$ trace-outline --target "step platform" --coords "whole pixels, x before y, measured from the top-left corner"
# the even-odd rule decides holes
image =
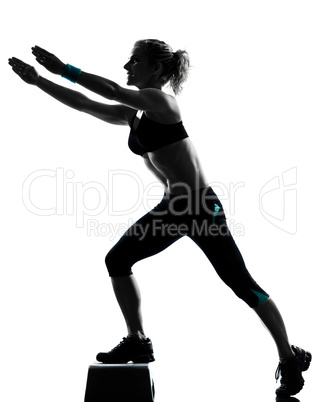
[[[85,396],[85,402],[153,402],[155,395],[154,383],[148,363],[135,364],[131,363],[125,364],[104,364],[96,362],[89,366],[88,373]]]

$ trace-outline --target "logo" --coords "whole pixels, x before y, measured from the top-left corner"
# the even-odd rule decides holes
[[[283,172],[281,176],[277,176],[267,182],[261,189],[259,197],[259,205],[261,213],[265,219],[273,225],[289,234],[296,234],[297,230],[297,168],[294,167],[284,172]]]

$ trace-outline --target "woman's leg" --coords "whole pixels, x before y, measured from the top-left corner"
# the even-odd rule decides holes
[[[114,291],[116,297],[126,322],[128,333],[129,334],[137,333],[139,337],[144,338],[145,336],[143,328],[141,308],[141,300],[140,291],[136,280],[133,274],[125,277],[113,277],[111,278]]]
[[[280,362],[276,371],[276,380],[281,376],[281,386],[276,390],[276,394],[280,396],[288,396],[297,394],[303,388],[304,382],[302,375],[304,371],[308,370],[312,358],[310,353],[300,348],[290,345],[287,334],[284,322],[281,315],[274,302],[270,299],[268,294],[257,284],[251,276],[246,267],[240,252],[227,227],[225,217],[220,203],[216,196],[213,206],[211,201],[207,203],[204,213],[196,218],[197,227],[205,227],[203,225],[206,221],[208,228],[213,221],[213,231],[208,231],[194,232],[189,235],[204,252],[214,267],[221,278],[235,293],[239,297],[243,300],[255,311],[271,334],[277,347],[280,359]]]
[[[200,238],[196,237],[193,239],[205,253],[213,265],[220,278],[244,301],[255,311],[271,334],[276,344],[280,358],[286,358],[293,357],[294,353],[289,342],[284,322],[280,313],[274,302],[269,297],[265,291],[259,287],[259,286],[251,276],[246,267],[243,259],[230,233],[214,239],[205,237]]]
[[[114,247],[110,250],[105,259],[106,265],[109,272],[116,297],[125,319],[128,331],[128,337],[124,338],[122,342],[110,351],[106,353],[102,352],[97,355],[97,360],[104,363],[112,364],[129,362],[142,363],[154,361],[154,357],[152,343],[150,339],[145,337],[143,328],[141,308],[141,298],[139,288],[135,278],[132,272],[131,267],[137,262],[160,252],[166,248],[181,237],[180,235],[168,236],[158,231],[159,216],[154,223],[154,214],[148,213],[139,220],[125,233]],[[162,223],[169,222],[168,214],[165,218],[161,219]]]
[[[132,360],[135,363],[148,363],[154,361],[154,355],[152,343],[150,339],[145,337],[142,324],[141,303],[140,291],[136,281],[133,275],[127,275],[129,276],[117,277],[112,277],[111,279],[115,294],[125,319],[128,331],[128,336],[123,338],[122,342],[109,352],[100,352],[96,357],[98,361],[108,364],[114,364],[127,363]]]
[[[162,251],[180,238],[180,234],[171,235],[161,229],[166,225],[170,225],[175,219],[173,215],[168,213],[168,201],[164,198],[160,204],[133,224],[126,232],[109,252],[105,258],[105,262],[112,281],[113,288],[118,302],[125,319],[129,334],[136,333],[144,335],[141,310],[141,297],[139,287],[131,269],[133,265],[139,261],[154,255]]]
[[[256,282],[252,277],[247,269],[242,256],[227,226],[225,217],[222,206],[217,197],[212,201],[207,199],[205,206],[200,214],[196,217],[197,227],[208,228],[213,223],[210,230],[199,232],[193,231],[188,235],[204,252],[214,267],[217,273],[220,277],[235,293],[240,298],[248,304],[257,314],[270,332],[276,344],[280,358],[289,358],[294,356],[294,353],[289,342],[285,326],[282,317],[275,304],[269,297],[269,296]],[[206,227],[203,223],[207,223]]]
[[[269,299],[254,309],[257,314],[265,326],[269,331],[275,341],[280,359],[288,359],[294,357],[295,355],[289,342],[287,333],[284,322],[280,313],[273,300],[269,298]]]

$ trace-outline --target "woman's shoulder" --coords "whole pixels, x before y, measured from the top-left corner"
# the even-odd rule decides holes
[[[148,92],[148,96],[155,96],[160,107],[153,108],[147,107],[147,102],[144,108],[143,105],[138,105],[142,108],[133,107],[126,105],[117,105],[122,108],[122,112],[123,112],[129,125],[130,125],[139,110],[143,111],[146,116],[150,119],[160,123],[167,124],[172,124],[177,123],[181,121],[181,112],[175,97],[160,90],[156,89],[144,89],[146,90],[136,91],[142,93]]]
[[[150,119],[160,123],[167,124],[174,124],[179,122],[182,120],[181,116],[181,112],[178,104],[175,97],[162,91],[159,92],[163,93],[161,95],[165,101],[162,108],[156,111],[145,111],[146,116]]]

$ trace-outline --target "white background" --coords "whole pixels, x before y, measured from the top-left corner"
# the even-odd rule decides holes
[[[291,342],[312,351],[314,360],[311,370],[305,374],[306,386],[298,398],[303,402],[313,402],[316,398],[318,331],[317,229],[318,225],[317,154],[318,120],[318,13],[316,1],[230,1],[162,2],[134,1],[46,2],[32,0],[7,3],[1,14],[2,57],[1,62],[2,89],[1,148],[1,350],[1,401],[77,402],[83,400],[88,366],[94,361],[97,351],[106,351],[117,344],[127,332],[114,297],[104,263],[104,256],[118,238],[88,231],[88,218],[105,228],[128,224],[146,212],[142,203],[125,215],[144,188],[132,176],[139,178],[145,187],[155,182],[153,176],[145,170],[141,158],[131,153],[127,146],[128,128],[109,125],[68,108],[18,78],[6,64],[9,57],[15,56],[35,66],[40,74],[58,83],[80,91],[98,100],[102,99],[48,72],[36,63],[30,49],[36,44],[54,53],[65,62],[125,85],[126,74],[123,68],[135,41],[142,38],[158,38],[189,52],[192,60],[191,75],[179,100],[186,128],[199,153],[208,178],[218,192],[227,189],[222,201],[235,230],[244,229],[235,239],[254,278],[276,301],[285,319]],[[142,291],[145,328],[153,342],[157,361],[152,365],[158,402],[219,401],[271,402],[275,400],[274,374],[278,361],[275,345],[255,314],[222,283],[200,250],[186,238],[161,254],[136,265],[134,270]],[[54,177],[38,177],[30,188],[30,200],[40,208],[59,208],[59,214],[44,216],[30,212],[23,201],[22,185],[32,172],[44,171]],[[278,180],[281,187],[267,194],[260,205],[262,188],[270,181],[273,185]],[[109,175],[118,170],[133,172],[117,176],[113,187]],[[150,208],[160,200],[161,190],[154,188],[155,199],[149,203]],[[240,183],[234,198],[227,198],[227,190]],[[108,209],[112,196],[119,214],[115,215]],[[104,212],[93,215],[101,200],[106,203]],[[107,200],[99,199],[97,188],[107,191]],[[88,213],[90,207],[92,216],[83,215],[83,228],[79,223],[83,211]],[[290,178],[283,184],[281,175],[287,171]]]

